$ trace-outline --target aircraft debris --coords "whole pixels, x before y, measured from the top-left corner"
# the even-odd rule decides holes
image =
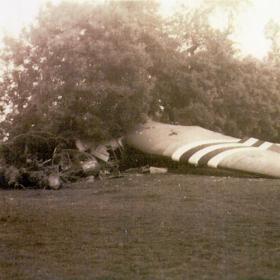
[[[252,138],[239,139],[194,126],[188,126],[172,125],[149,121],[145,124],[141,125],[124,138],[116,139],[97,145],[80,139],[70,142],[46,133],[33,132],[29,134],[23,134],[8,142],[0,144],[0,187],[13,188],[23,188],[27,187],[57,189],[68,183],[74,182],[83,179],[87,182],[92,183],[97,179],[108,178],[120,178],[126,173],[132,173],[136,175],[149,174],[164,174],[168,172],[167,166],[173,169],[183,165],[198,167],[209,172],[209,166],[212,170],[239,171],[260,176],[267,176],[280,178],[280,145]],[[133,150],[141,157],[134,161],[129,160],[134,157]],[[126,164],[122,164],[121,160],[125,160]],[[136,168],[128,168],[136,165]]]
[[[168,169],[166,168],[152,167],[152,165],[149,169],[149,172],[152,174],[164,174],[168,172]]]
[[[57,189],[61,188],[62,184],[61,179],[59,174],[50,174],[48,177],[48,185],[51,189],[55,190],[59,190]]]
[[[33,132],[20,135],[9,141],[0,145],[0,187],[9,188],[23,188],[27,187],[40,188],[59,189],[65,184],[77,181],[85,178],[89,182],[93,182],[100,177],[117,178],[121,176],[119,164],[120,159],[123,153],[122,139],[115,139],[105,143],[97,145],[88,141],[77,139],[74,143],[47,133]]]
[[[108,148],[104,145],[98,145],[96,149],[92,150],[91,153],[93,155],[97,158],[105,162],[108,162],[110,158],[110,153],[109,155]]]
[[[163,174],[168,172],[168,168],[158,167],[151,166],[147,165],[136,168],[131,168],[127,169],[123,172],[128,173],[149,174]]]
[[[84,172],[87,176],[93,175],[94,176],[98,176],[99,172],[100,172],[100,168],[101,168],[99,163],[98,162],[95,158],[90,158],[92,159],[82,162],[81,161],[81,165]]]

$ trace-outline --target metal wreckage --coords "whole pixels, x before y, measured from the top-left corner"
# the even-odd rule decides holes
[[[139,125],[136,129],[122,138],[113,140],[96,146],[94,143],[84,141],[80,139],[75,141],[73,147],[69,149],[67,145],[63,146],[62,142],[55,139],[50,140],[46,143],[41,139],[46,139],[40,135],[22,135],[2,147],[1,155],[6,155],[7,160],[3,162],[0,171],[0,185],[6,187],[33,187],[58,189],[65,183],[73,182],[85,177],[85,181],[92,182],[98,178],[114,178],[122,176],[122,170],[128,171],[133,169],[129,164],[139,152],[146,159],[139,162],[143,165],[137,171],[144,173],[165,173],[169,162],[189,168],[188,170],[201,169],[207,170],[230,171],[236,174],[249,174],[264,177],[280,178],[280,145],[254,138],[247,138],[241,139],[221,134],[196,126],[184,126],[161,123],[149,120],[144,124]],[[149,166],[153,158],[159,160],[165,168]],[[40,148],[45,152],[48,148],[51,152],[49,158],[40,157]],[[23,156],[17,155],[15,149],[24,150]],[[19,162],[21,156],[23,164],[13,164],[14,160]],[[125,158],[126,164],[120,167]],[[34,152],[34,143],[38,144]]]

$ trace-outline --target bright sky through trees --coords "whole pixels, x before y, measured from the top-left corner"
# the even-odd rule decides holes
[[[242,10],[238,13],[236,21],[237,23],[236,31],[233,38],[236,41],[237,45],[245,55],[250,54],[256,57],[260,58],[264,57],[270,46],[270,42],[264,37],[264,28],[267,22],[271,19],[278,21],[280,21],[280,0],[252,0],[252,5]],[[10,0],[8,1],[0,1],[0,33],[17,34],[24,25],[32,22],[38,11],[41,4],[48,0]],[[171,14],[174,10],[179,1],[193,5],[193,6],[198,5],[204,0],[173,0],[161,0],[161,5],[162,13],[166,15]],[[212,25],[218,28],[223,28],[225,17],[222,13],[218,13],[211,19]],[[51,0],[51,2],[57,3],[62,0]],[[70,1],[84,1],[82,0],[67,0]]]

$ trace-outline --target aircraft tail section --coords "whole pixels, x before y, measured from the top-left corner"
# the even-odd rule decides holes
[[[275,177],[280,177],[280,147],[279,145],[253,138],[248,138],[240,139],[228,136],[195,126],[187,126],[171,125],[151,121],[141,126],[134,132],[128,135],[126,140],[129,145],[145,153],[165,156],[170,158],[175,161],[186,162],[192,165],[199,167],[221,168],[246,172]]]

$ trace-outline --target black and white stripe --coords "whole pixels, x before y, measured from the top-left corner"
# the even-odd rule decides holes
[[[265,150],[269,149],[273,144],[269,142],[265,142],[254,138],[244,138],[246,139],[226,140],[225,141],[217,140],[202,141],[194,142],[180,147],[172,154],[172,159],[176,161],[187,161],[191,164],[198,166],[209,166],[217,168],[220,162],[227,157],[241,151],[245,151],[258,149]]]

